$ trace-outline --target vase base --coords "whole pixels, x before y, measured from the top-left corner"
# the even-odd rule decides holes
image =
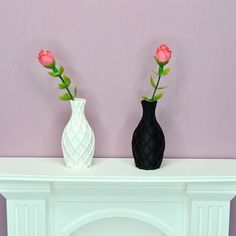
[[[161,162],[155,165],[146,165],[143,163],[139,163],[135,162],[135,166],[139,169],[144,170],[153,170],[160,169],[162,161]]]
[[[66,165],[66,169],[67,168],[73,171],[85,170],[91,167],[91,165],[87,167],[71,167]]]
[[[71,170],[77,171],[81,170],[85,170],[89,168],[90,166],[91,168],[92,163],[81,165],[82,164],[78,165],[72,165],[68,163],[66,163],[68,162],[64,159],[66,167]]]

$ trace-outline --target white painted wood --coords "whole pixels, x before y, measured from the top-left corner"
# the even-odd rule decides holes
[[[191,222],[191,235],[194,236],[228,236],[229,228],[229,202],[225,201],[220,202],[214,201],[193,201],[191,207],[191,215],[192,213]]]
[[[46,202],[42,200],[30,200],[26,199],[28,200],[7,200],[7,212],[8,232],[8,236],[37,236],[46,235],[46,205],[45,207]]]
[[[162,232],[155,227],[151,226],[149,225],[151,224],[144,223],[144,222],[131,219],[123,218],[108,218],[110,219],[101,220],[89,224],[82,227],[78,230],[71,234],[71,236],[99,236],[97,235],[106,236],[137,236],[138,231],[138,235],[142,235],[143,236],[147,235],[147,231],[148,232],[148,236],[166,236]]]
[[[59,158],[0,158],[0,191],[7,200],[8,228],[8,236],[78,236],[109,235],[114,236],[118,235],[131,236],[144,236],[138,226],[143,225],[146,231],[146,235],[169,236],[227,236],[229,224],[229,207],[230,201],[236,194],[236,160],[180,160],[170,159],[164,160],[162,168],[154,171],[147,171],[136,169],[132,159],[119,158],[115,159],[94,159],[92,167],[85,170],[74,171],[65,167],[63,159]],[[112,230],[117,227],[120,229],[112,234]],[[128,227],[125,222],[130,222]],[[108,226],[104,231],[104,225]]]
[[[134,165],[133,159],[129,158],[94,158],[91,167],[85,170],[74,170],[66,169],[62,158],[9,158],[11,157],[3,158],[0,158],[0,180],[26,180],[28,179],[41,181],[82,182],[123,182],[188,182],[222,182],[226,181],[235,183],[236,179],[236,160],[220,160],[204,159],[200,160],[192,159],[165,159],[160,169],[152,171],[147,171],[138,169]]]

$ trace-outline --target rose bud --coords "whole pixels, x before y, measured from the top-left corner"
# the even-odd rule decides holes
[[[55,65],[55,59],[51,52],[49,51],[42,50],[39,52],[38,59],[40,63],[41,64],[45,67],[49,69],[52,69]]]
[[[160,65],[164,65],[168,63],[171,57],[171,51],[168,47],[167,45],[163,44],[158,48],[157,47],[155,58],[156,59],[158,64]]]

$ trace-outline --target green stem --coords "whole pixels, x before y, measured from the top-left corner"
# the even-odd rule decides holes
[[[69,89],[67,87],[66,89],[71,98],[71,100],[75,100],[74,99]],[[58,70],[55,66],[54,68],[51,69],[56,73],[58,72]],[[63,83],[65,83],[65,82],[61,75],[58,76]]]
[[[163,70],[163,66],[160,66],[159,69],[159,75],[158,80],[153,93],[151,100],[153,100],[155,95],[156,91],[158,88],[160,82],[161,76],[161,74]]]

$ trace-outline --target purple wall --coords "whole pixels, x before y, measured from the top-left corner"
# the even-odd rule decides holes
[[[145,0],[76,0],[72,1],[60,0],[42,1],[23,0],[19,1],[1,0],[0,5],[1,52],[0,57],[1,81],[0,106],[1,111],[0,122],[0,156],[61,156],[60,141],[61,134],[70,114],[69,104],[58,101],[56,97],[60,94],[55,79],[50,78],[38,63],[36,57],[39,49],[50,49],[55,55],[59,64],[64,65],[66,72],[79,87],[79,96],[87,98],[87,116],[96,134],[96,157],[131,156],[131,135],[141,116],[140,97],[151,93],[149,82],[150,71],[156,67],[152,57],[156,47],[164,41],[173,49],[172,70],[170,75],[162,81],[169,86],[158,108],[157,116],[165,132],[167,141],[166,156],[190,158],[232,158],[236,156],[236,119],[235,94],[236,82],[235,77],[236,47],[235,12],[236,4],[234,0],[223,1],[199,0],[181,0],[177,1]],[[4,213],[4,202],[1,201],[0,228],[0,236],[5,236],[4,229],[5,222]],[[236,202],[232,210],[232,221],[236,222]],[[231,236],[236,235],[236,231],[231,224]]]

